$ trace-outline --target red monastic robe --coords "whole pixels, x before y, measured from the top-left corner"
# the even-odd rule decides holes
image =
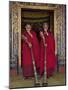
[[[51,76],[54,72],[55,71],[56,63],[55,50],[55,41],[53,35],[50,33],[47,34],[49,35],[44,34],[46,45],[47,43],[46,50],[46,67],[47,77]],[[44,72],[44,60],[45,56],[44,49],[45,51],[43,41],[41,37],[40,48],[40,75],[42,76]]]
[[[24,40],[22,43],[22,65],[23,73],[24,77],[30,77],[34,75],[34,73],[32,61],[31,53],[30,49],[28,45]],[[36,67],[38,70],[39,66],[39,46],[37,38],[35,32],[31,31],[31,32],[33,36],[31,39],[31,36],[26,32],[28,31],[26,31],[22,34],[26,36],[28,40],[32,45],[34,57],[36,63]]]

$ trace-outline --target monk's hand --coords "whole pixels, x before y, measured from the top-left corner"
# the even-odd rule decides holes
[[[55,50],[55,55],[57,55],[57,52]]]
[[[22,38],[25,42],[27,39],[27,37],[23,35],[22,34]]]
[[[31,43],[28,44],[29,46],[30,49],[32,46],[32,44]]]
[[[43,40],[45,39],[42,31],[40,31],[40,35]]]
[[[47,47],[47,44],[44,44],[45,47]]]

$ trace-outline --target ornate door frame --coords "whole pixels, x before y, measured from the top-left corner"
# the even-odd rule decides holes
[[[57,34],[56,23],[56,7],[44,6],[46,5],[42,6],[41,5],[41,4],[34,5],[30,5],[20,4],[17,3],[18,7],[18,23],[19,37],[19,42],[18,40],[19,44],[18,50],[19,62],[19,67],[21,67],[21,8],[25,8],[34,9],[39,9],[44,10],[42,9],[47,10],[54,10],[54,34],[56,49],[55,47],[56,50],[56,54],[57,52],[57,40],[56,36],[57,38],[56,34],[57,36],[56,32]]]

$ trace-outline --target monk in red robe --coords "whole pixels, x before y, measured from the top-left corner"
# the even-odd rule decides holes
[[[48,32],[48,24],[46,23],[43,24],[43,32],[42,31],[40,31],[41,41],[40,41],[40,75],[42,77],[44,73],[45,66],[46,67],[47,78],[50,77],[51,75],[53,75],[54,72],[55,71],[55,67],[56,67],[56,57],[55,57],[55,41],[53,36],[52,33]],[[44,65],[44,62],[45,62],[45,57],[46,57],[46,66]],[[45,48],[44,48],[44,42],[45,42]],[[46,56],[45,56],[46,55]]]
[[[33,49],[34,58],[37,71],[39,67],[39,46],[38,41],[36,35],[36,33],[35,32],[30,29],[32,29],[30,24],[26,24],[25,28],[25,32],[21,35],[23,36],[24,34],[25,37],[23,41],[22,39],[22,64],[23,74],[25,78],[32,77],[34,76],[34,72],[33,68],[32,59],[30,47],[31,48]],[[26,42],[26,40],[27,38],[29,43]]]

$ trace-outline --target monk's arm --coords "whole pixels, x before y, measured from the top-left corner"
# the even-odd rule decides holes
[[[32,46],[31,43],[30,43],[25,35],[22,35],[22,38],[28,45],[30,48]]]

